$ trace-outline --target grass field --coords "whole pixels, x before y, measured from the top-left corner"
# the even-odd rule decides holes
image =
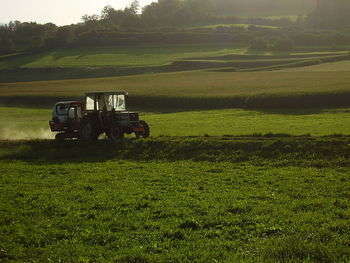
[[[209,25],[201,26],[192,27],[189,29],[215,29],[225,27],[223,28],[231,27],[246,28],[246,29],[250,27],[250,26],[254,26],[258,28],[279,29],[278,28],[280,27],[272,26],[257,25],[249,24],[217,24],[213,25]]]
[[[62,68],[97,67],[106,67],[110,66],[117,67],[124,67],[159,66],[169,64],[175,61],[186,60],[193,57],[204,60],[211,57],[217,57],[229,55],[239,55],[241,60],[248,59],[261,59],[269,55],[271,55],[264,60],[275,59],[270,56],[282,56],[286,59],[294,57],[298,55],[302,55],[304,59],[309,57],[314,58],[327,55],[332,56],[346,54],[348,49],[338,50],[333,50],[318,48],[316,52],[314,49],[306,50],[301,49],[297,52],[280,52],[258,51],[253,51],[244,46],[235,46],[227,44],[218,44],[194,45],[175,45],[153,46],[151,45],[126,47],[122,46],[116,47],[84,48],[78,48],[64,49],[31,54],[17,54],[0,56],[0,70],[15,68]]]
[[[225,97],[267,95],[306,93],[337,92],[349,92],[350,74],[342,72],[299,72],[292,74],[289,72],[249,72],[243,73],[212,71],[192,71],[190,72],[184,72],[161,74],[152,74],[111,78],[82,79],[76,80],[50,81],[45,81],[24,83],[0,83],[1,96],[52,96],[57,97],[82,96],[84,92],[92,91],[111,90],[128,90],[130,95],[139,96],[157,96],[180,97]]]
[[[302,135],[308,134],[312,135],[321,136],[333,134],[350,134],[350,108],[324,110],[320,109],[298,110],[277,110],[263,111],[236,109],[201,111],[192,111],[176,113],[159,114],[151,113],[144,113],[140,116],[150,124],[152,131],[152,136],[202,136],[245,135],[274,133],[279,134]],[[44,139],[53,138],[53,134],[49,133],[48,122],[51,118],[51,110],[39,109],[11,108],[0,108],[0,139],[7,139],[11,140],[24,139]]]
[[[190,71],[202,69],[221,70],[233,72],[242,71],[266,71],[315,65],[331,62],[348,61],[350,58],[347,46],[335,49],[315,48],[299,48],[293,52],[281,52],[253,51],[245,46],[237,46],[226,44],[194,45],[168,45],[154,46],[148,45],[144,46],[91,48],[77,48],[65,49],[29,54],[17,54],[0,57],[0,83],[40,81],[70,79],[98,78],[159,73]]]
[[[205,139],[142,141],[136,143],[132,141],[114,146],[103,142],[93,145],[81,145],[74,143],[59,146],[51,142],[1,142],[0,155],[0,216],[0,257],[3,262],[41,261],[84,262],[206,262],[210,261],[230,262],[348,262],[350,255],[349,245],[350,213],[348,200],[350,188],[348,160],[349,154],[349,137],[329,139],[304,138],[270,139]]]
[[[0,59],[0,69],[22,67],[36,68],[37,67],[78,67],[101,66],[121,66],[125,67],[132,66],[157,66],[167,64],[173,61],[189,57],[201,57],[231,54],[240,54],[246,52],[246,48],[231,46],[233,45],[183,45],[161,46],[146,46],[120,47],[65,49],[52,51],[31,55],[19,55],[11,57],[7,57]]]
[[[325,63],[318,65],[309,66],[300,68],[288,69],[287,69],[283,71],[296,72],[300,71],[305,72],[335,72],[333,71],[340,72],[344,72],[344,71],[348,72],[350,68],[350,61],[340,61],[342,62]]]
[[[0,262],[118,262],[127,263],[184,262],[350,262],[350,162],[350,65],[347,51],[342,50],[334,52],[318,50],[284,54],[251,53],[235,47],[190,47],[142,48],[105,48],[48,52],[40,54],[0,58],[0,148]],[[81,98],[86,91],[127,90],[130,95],[128,100],[129,108],[141,112],[141,117],[151,125],[152,137],[142,141],[129,137],[115,144],[102,140],[89,144],[72,141],[56,143],[48,129],[52,105],[59,100]],[[131,68],[129,72],[114,71],[114,66]],[[162,73],[165,65],[172,73]],[[23,67],[21,69],[7,70],[11,67]],[[144,67],[146,71],[135,71]]]
[[[0,105],[8,106],[52,107],[55,101],[70,98],[81,98],[86,91],[127,90],[130,95],[130,105],[145,111],[178,111],[245,107],[254,108],[291,108],[340,107],[349,106],[350,73],[346,72],[281,72],[277,71],[267,72],[230,72],[209,70],[211,71],[196,71],[161,74],[150,74],[110,78],[105,78],[28,82],[6,83],[0,83]]]

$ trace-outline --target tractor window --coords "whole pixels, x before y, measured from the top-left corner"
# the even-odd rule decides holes
[[[115,106],[116,111],[121,111],[126,110],[125,100],[125,96],[123,95],[114,96],[116,97],[116,104],[115,102],[116,108]]]
[[[86,97],[86,110],[94,110],[94,99],[90,97]]]
[[[68,111],[69,104],[58,104],[56,107],[57,116],[58,115],[67,115]]]
[[[114,107],[113,98],[115,96],[111,95],[108,95],[110,96],[105,96],[105,104],[107,111],[111,111]]]
[[[70,107],[68,111],[68,115],[69,119],[73,119],[72,120],[76,119],[77,115],[76,112],[77,108],[75,107]]]
[[[80,106],[77,108],[77,115],[78,119],[81,119],[82,117],[82,110]]]

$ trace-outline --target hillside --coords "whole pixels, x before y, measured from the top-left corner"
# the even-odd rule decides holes
[[[208,69],[229,71],[233,72],[275,70],[315,65],[349,60],[349,54],[346,50],[346,47],[337,49],[303,48],[297,49],[293,52],[252,51],[245,46],[234,45],[226,43],[210,44],[166,45],[119,46],[57,49],[34,53],[22,53],[0,57],[0,82],[11,82],[45,80],[78,79],[104,77],[111,77],[152,73],[162,73]]]

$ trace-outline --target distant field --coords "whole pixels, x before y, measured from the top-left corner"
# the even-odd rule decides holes
[[[232,56],[231,62],[237,62],[247,60],[258,60],[273,61],[277,59],[283,58],[285,62],[299,60],[321,58],[325,56],[330,56],[343,55],[349,52],[345,50],[323,50],[319,47],[317,50],[300,48],[297,52],[286,52],[254,51],[250,50],[246,47],[236,47],[226,44],[208,45],[178,45],[156,46],[109,47],[64,49],[33,54],[20,54],[8,55],[0,57],[0,70],[15,68],[62,68],[107,67],[146,67],[163,66],[178,61],[186,61],[195,58],[203,61],[210,60],[213,56],[218,61],[227,61],[226,56]],[[241,24],[236,26],[249,26]],[[211,28],[216,26],[207,26]]]
[[[101,66],[121,66],[125,67],[134,66],[157,66],[167,64],[173,61],[189,57],[207,56],[231,54],[240,54],[245,52],[246,48],[235,47],[231,45],[222,45],[187,45],[155,46],[137,46],[127,47],[123,46],[117,47],[111,47],[68,49],[50,51],[32,55],[23,55],[12,57],[7,57],[0,59],[0,69],[22,67],[34,68],[43,67],[78,67]]]
[[[190,109],[212,109],[246,107],[269,108],[302,108],[344,106],[349,106],[348,94],[350,94],[350,74],[346,72],[280,72],[276,71],[266,72],[233,72],[221,70],[210,70],[206,71],[197,71],[160,74],[150,74],[122,77],[31,82],[5,83],[0,83],[0,105],[44,107],[52,106],[53,102],[58,99],[77,98],[82,96],[86,91],[127,90],[130,95],[131,105],[139,109],[157,111],[181,111]]]
[[[54,97],[82,96],[84,92],[92,91],[113,90],[127,90],[131,96],[154,96],[177,97],[220,97],[270,95],[285,94],[335,92],[350,92],[350,75],[346,72],[298,72],[294,73],[286,72],[245,72],[245,73],[213,71],[193,71],[191,72],[185,72],[161,74],[152,74],[110,78],[81,79],[75,80],[49,81],[10,83],[0,83],[0,97],[5,96],[56,96]]]
[[[201,26],[192,27],[189,29],[215,29],[221,27],[233,27],[244,28],[248,28],[250,26],[254,26],[258,28],[266,28],[273,29],[277,29],[280,27],[272,26],[257,25],[249,24],[217,24],[213,25],[209,25]]]
[[[350,61],[339,61],[341,62],[324,63],[324,64],[309,66],[304,67],[287,69],[286,69],[282,71],[295,72],[335,72],[333,71],[342,72],[349,72],[350,70]]]
[[[150,124],[152,132],[152,136],[201,136],[208,135],[212,136],[265,134],[270,133],[279,134],[302,135],[308,134],[320,136],[319,135],[341,134],[350,135],[350,108],[325,110],[320,109],[298,110],[259,111],[236,109],[204,111],[194,111],[164,114],[146,113],[142,113],[141,118],[145,120]],[[44,138],[48,139],[53,138],[53,134],[49,131],[48,122],[51,117],[51,110],[47,110],[16,108],[0,108],[0,139],[9,139],[14,140],[19,139]]]
[[[316,48],[306,48],[298,47],[294,52],[251,51],[248,47],[216,44],[194,45],[172,45],[148,46],[81,48],[64,49],[32,54],[17,54],[0,57],[0,83],[56,80],[71,79],[99,78],[123,76],[158,73],[165,73],[208,69],[234,72],[249,71],[268,71],[322,64],[330,62],[350,61],[348,47],[334,49]]]
[[[297,21],[297,20],[299,16],[300,15],[274,15],[270,16],[265,16],[264,18],[272,19],[273,20],[284,19],[288,19],[294,22]]]

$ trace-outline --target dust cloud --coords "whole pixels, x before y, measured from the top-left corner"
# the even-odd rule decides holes
[[[28,129],[16,127],[12,127],[2,128],[0,126],[0,140],[12,140],[10,141],[19,140],[23,140],[44,139],[52,139],[54,138],[54,134],[47,128],[32,129]]]

